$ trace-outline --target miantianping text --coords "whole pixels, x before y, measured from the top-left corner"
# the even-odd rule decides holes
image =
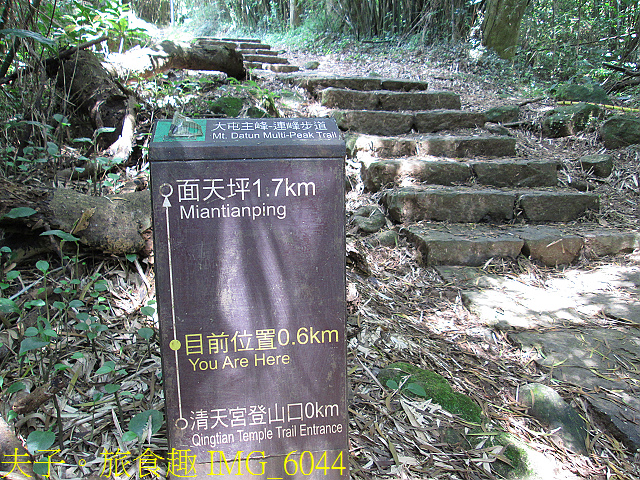
[[[253,220],[263,217],[275,217],[281,220],[286,218],[287,212],[286,205],[268,205],[262,202],[262,205],[244,206],[232,206],[229,204],[225,204],[218,207],[202,206],[194,204],[187,207],[182,205],[180,207],[180,220],[195,219],[208,219],[231,218],[250,218]]]

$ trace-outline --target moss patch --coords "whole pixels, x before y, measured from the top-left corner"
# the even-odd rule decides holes
[[[533,475],[533,471],[530,467],[526,448],[517,441],[514,437],[504,432],[495,439],[495,443],[506,447],[502,453],[509,461],[511,465],[499,460],[493,463],[494,472],[505,478],[514,479],[520,479],[527,478]]]
[[[402,392],[412,397],[419,397],[430,399],[451,413],[458,415],[469,422],[478,423],[482,421],[481,409],[469,396],[453,391],[451,387],[443,377],[435,373],[404,362],[396,362],[381,370],[378,377],[382,384],[392,388],[402,385]]]
[[[228,96],[218,98],[218,99],[213,102],[209,102],[211,111],[216,114],[223,114],[229,117],[237,117],[242,109],[244,105],[244,101],[240,98]]]

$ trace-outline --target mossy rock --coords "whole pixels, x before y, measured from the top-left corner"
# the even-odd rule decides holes
[[[565,83],[559,84],[552,88],[551,92],[556,100],[578,102],[588,102],[600,104],[610,104],[611,102],[604,89],[599,85],[586,82],[582,84],[572,83]]]
[[[351,223],[357,227],[359,231],[367,233],[375,233],[381,230],[386,224],[386,218],[381,208],[377,205],[365,205],[355,211],[351,220]]]
[[[514,105],[505,105],[503,106],[495,107],[490,109],[485,112],[486,117],[488,122],[497,123],[506,123],[516,121],[519,115],[520,111],[519,107]]]
[[[271,116],[264,110],[260,108],[256,107],[249,107],[247,111],[247,117],[252,118],[270,118]]]
[[[474,423],[481,423],[482,419],[481,409],[469,396],[453,391],[450,385],[441,375],[412,365],[404,362],[397,362],[389,365],[378,373],[378,378],[382,384],[392,388],[402,384],[402,392],[410,397],[430,399],[451,413],[458,415],[465,420]]]
[[[353,158],[356,157],[357,151],[357,147],[358,135],[347,135],[346,134],[345,139],[347,154],[349,158]]]
[[[614,165],[612,155],[604,154],[596,154],[592,155],[587,155],[583,156],[579,159],[579,163],[582,170],[593,173],[593,175],[603,178],[607,177],[612,173]]]
[[[505,446],[505,448],[502,454],[508,460],[510,464],[500,461],[494,462],[492,466],[495,473],[502,477],[512,479],[523,479],[532,476],[533,472],[530,465],[527,450],[529,447],[516,440],[513,436],[507,433],[503,433],[495,437],[493,443]]]
[[[237,117],[241,111],[244,105],[244,100],[240,98],[228,96],[224,96],[210,103],[210,108],[212,113],[220,115],[225,115],[228,117]]]
[[[586,423],[579,413],[563,400],[557,392],[550,387],[536,383],[524,385],[520,390],[520,401],[529,408],[528,413],[550,429],[548,430],[555,432],[551,435],[557,437],[569,450],[587,456],[587,440],[588,428]]]
[[[542,128],[544,137],[557,138],[578,134],[577,133],[584,130],[592,118],[597,118],[601,112],[600,108],[594,105],[587,103],[579,103],[574,105],[560,106],[553,109],[543,121]]]
[[[504,478],[514,480],[530,480],[542,478],[534,472],[536,467],[533,463],[531,458],[532,448],[525,444],[509,433],[502,431],[495,432],[491,435],[482,435],[486,432],[478,428],[471,431],[471,435],[465,435],[466,442],[474,448],[477,448],[480,442],[484,441],[482,448],[490,448],[500,446],[505,447],[502,451],[501,456],[507,460],[505,461],[499,458],[491,464],[492,471],[499,478]]]
[[[395,247],[399,244],[400,240],[398,233],[394,230],[385,230],[377,233],[371,236],[366,239],[366,243],[372,246],[376,246]]]
[[[618,115],[610,118],[600,127],[600,134],[607,149],[615,149],[635,144],[640,144],[640,118],[629,115]]]

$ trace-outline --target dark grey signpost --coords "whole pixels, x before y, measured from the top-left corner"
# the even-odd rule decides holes
[[[224,119],[157,121],[150,146],[157,301],[160,324],[163,374],[169,443],[168,472],[172,478],[198,478],[329,479],[348,478],[345,317],[344,144],[332,119]]]

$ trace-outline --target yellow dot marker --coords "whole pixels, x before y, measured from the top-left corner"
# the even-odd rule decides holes
[[[176,351],[180,349],[181,347],[181,343],[179,340],[175,339],[170,342],[169,346],[172,350]]]

